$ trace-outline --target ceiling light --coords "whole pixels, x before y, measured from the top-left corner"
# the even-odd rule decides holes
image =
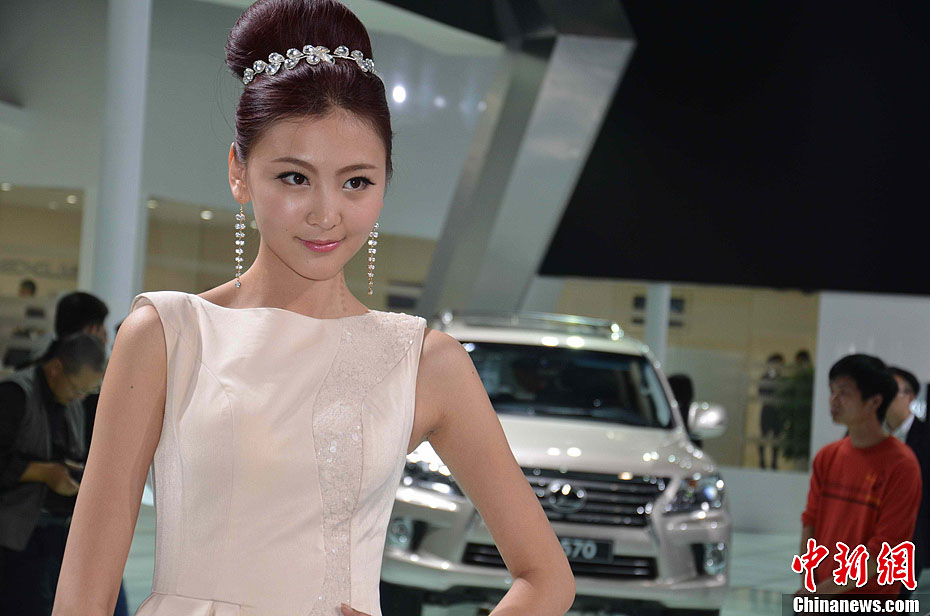
[[[201,210],[200,215],[201,219],[206,220],[211,220],[213,217],[213,212],[210,210]]]
[[[151,199],[147,201],[147,205],[148,209],[154,209],[158,207],[158,203],[155,199]]]
[[[566,338],[566,344],[571,347],[576,348],[580,348],[584,346],[584,341],[582,337],[576,336],[570,336]]]
[[[487,106],[486,101],[482,100],[477,103],[477,111],[482,112],[486,110]]]
[[[66,197],[66,202],[69,204],[76,204],[78,200],[78,199],[77,195],[71,194]]]
[[[438,96],[434,98],[434,105],[438,108],[445,108],[447,103],[446,99],[442,96]]]
[[[0,191],[5,191],[3,192],[9,191],[12,189],[12,185],[9,183],[0,183]]]
[[[406,90],[403,85],[398,85],[393,88],[392,93],[393,100],[398,103],[403,103],[406,99],[407,95]]]

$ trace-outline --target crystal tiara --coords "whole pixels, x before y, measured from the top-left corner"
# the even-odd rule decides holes
[[[349,51],[348,47],[342,45],[331,51],[327,47],[319,46],[305,45],[302,50],[291,48],[283,55],[273,51],[268,57],[268,61],[256,60],[251,67],[245,69],[242,78],[242,82],[247,85],[259,74],[275,75],[280,69],[282,65],[289,69],[295,68],[301,59],[305,59],[308,64],[317,65],[321,62],[335,63],[335,59],[344,59],[354,61],[363,72],[375,74],[373,60],[365,58],[363,53],[358,50]]]

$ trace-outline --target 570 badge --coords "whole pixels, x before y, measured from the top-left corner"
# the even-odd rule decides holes
[[[579,562],[608,563],[612,562],[612,541],[587,539],[585,538],[561,537],[560,542],[567,558],[571,562]]]

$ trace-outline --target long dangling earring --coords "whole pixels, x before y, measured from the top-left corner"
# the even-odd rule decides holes
[[[369,235],[368,246],[369,257],[368,258],[368,296],[373,294],[372,288],[374,275],[376,250],[378,234],[378,222],[376,222]]]
[[[237,221],[235,227],[236,231],[235,236],[236,237],[235,244],[236,246],[235,251],[236,255],[235,259],[236,263],[236,289],[241,286],[240,276],[242,269],[244,239],[245,235],[244,231],[245,227],[245,217],[242,204],[240,202],[240,211],[236,216]]]

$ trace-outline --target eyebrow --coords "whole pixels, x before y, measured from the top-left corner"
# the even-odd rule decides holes
[[[270,161],[273,162],[282,162],[291,163],[305,168],[315,172],[316,168],[310,163],[294,157],[281,157]],[[350,165],[338,170],[337,175],[352,171],[367,169],[376,169],[376,166],[366,163],[358,163],[356,164]]]

